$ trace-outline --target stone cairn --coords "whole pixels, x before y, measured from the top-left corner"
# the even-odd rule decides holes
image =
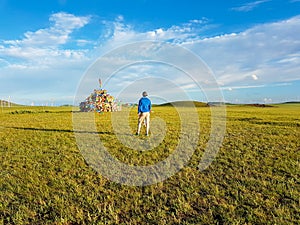
[[[79,104],[80,110],[80,111],[84,112],[88,112],[95,111],[100,113],[107,112],[120,111],[121,109],[121,103],[116,101],[114,97],[106,92],[108,91],[104,89],[99,90],[95,89],[94,88],[94,92],[89,95],[85,100]]]

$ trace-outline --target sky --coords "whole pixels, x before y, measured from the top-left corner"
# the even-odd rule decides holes
[[[300,0],[271,0],[243,1],[239,0],[221,1],[213,0],[209,1],[191,0],[180,1],[162,0],[76,0],[29,0],[25,1],[13,0],[0,0],[0,99],[28,105],[50,105],[77,104],[99,86],[98,79],[102,79],[103,87],[123,102],[136,102],[144,89],[149,91],[149,96],[158,102],[178,100],[221,101],[236,103],[273,103],[300,100]],[[209,77],[215,80],[214,88],[219,91],[215,98],[207,87],[212,87],[204,81]],[[168,51],[162,51],[150,47],[152,42],[166,44]],[[144,51],[140,43],[148,43],[148,50]],[[84,82],[84,92],[78,91]]]

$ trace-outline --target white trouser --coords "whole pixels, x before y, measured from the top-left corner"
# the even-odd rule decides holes
[[[145,121],[146,128],[146,132],[147,136],[149,134],[150,120],[150,112],[145,112],[143,113],[139,113],[138,124],[137,132],[139,135],[140,131],[143,121]]]

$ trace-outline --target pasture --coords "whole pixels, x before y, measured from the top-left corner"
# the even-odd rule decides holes
[[[198,107],[200,130],[199,143],[187,166],[163,182],[145,186],[127,186],[113,182],[95,171],[88,165],[79,150],[74,136],[71,107],[13,107],[0,109],[0,224],[300,224],[300,104],[282,105],[264,108],[247,106],[227,106],[226,131],[222,145],[216,158],[207,170],[201,171],[197,168],[210,135],[210,107]],[[98,135],[114,157],[129,165],[150,165],[167,157],[177,145],[180,123],[179,117],[171,106],[154,106],[152,118],[162,118],[166,124],[166,133],[160,145],[149,151],[134,151],[121,145],[114,133],[111,122],[111,113],[96,114],[96,119]],[[130,109],[130,126],[134,135],[136,123],[136,109]],[[142,139],[147,137],[135,137]]]

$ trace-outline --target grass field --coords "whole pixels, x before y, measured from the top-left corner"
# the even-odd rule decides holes
[[[201,171],[197,168],[209,137],[210,129],[210,107],[197,107],[201,131],[198,146],[187,166],[165,181],[148,186],[127,186],[115,183],[97,173],[86,163],[77,146],[73,131],[71,107],[22,107],[2,108],[0,112],[0,224],[300,224],[300,104],[293,104],[264,108],[245,106],[227,106],[227,129],[222,146],[216,158],[207,170]],[[180,122],[175,110],[169,106],[155,106],[152,118],[160,118],[165,121],[167,129],[162,143],[151,151],[133,151],[120,143],[113,132],[110,112],[96,115],[97,131],[104,145],[110,149],[110,153],[123,162],[130,165],[149,165],[164,159],[173,151],[177,144]],[[136,123],[136,108],[130,114],[130,125],[133,135]]]

